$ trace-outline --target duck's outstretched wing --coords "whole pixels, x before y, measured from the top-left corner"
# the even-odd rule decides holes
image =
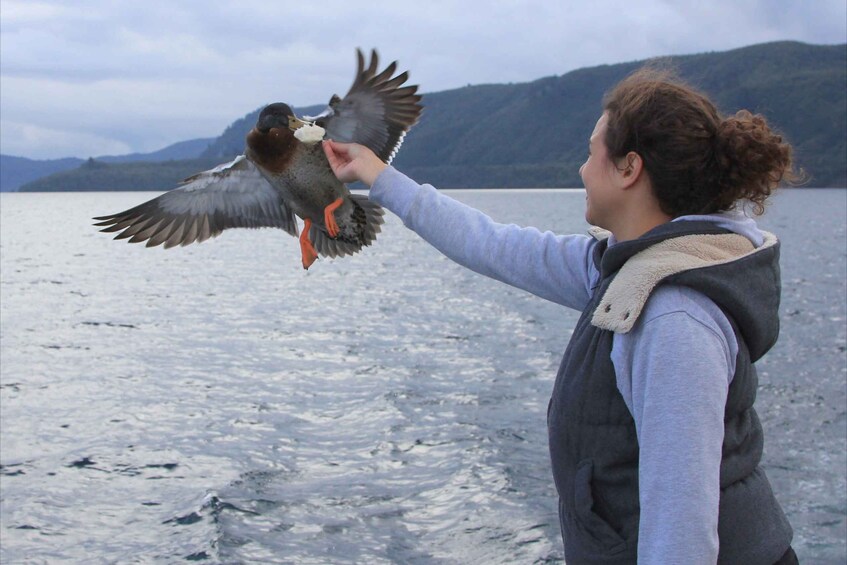
[[[397,67],[396,60],[378,74],[378,54],[372,49],[370,63],[366,69],[362,51],[357,49],[358,66],[354,83],[343,99],[333,96],[326,110],[317,116],[307,118],[325,128],[327,138],[342,142],[354,142],[367,146],[385,162],[390,163],[408,130],[418,121],[422,108],[419,103],[422,97],[416,93],[418,85],[402,86],[408,79],[407,71],[392,77]]]
[[[120,232],[114,239],[129,239],[130,244],[145,241],[148,247],[164,244],[165,248],[199,242],[218,235],[225,229],[239,227],[248,228],[271,227],[281,228],[293,236],[299,235],[294,214],[251,161],[242,155],[230,162],[192,176],[184,180],[181,186],[145,203],[120,213],[94,218],[103,232]]]

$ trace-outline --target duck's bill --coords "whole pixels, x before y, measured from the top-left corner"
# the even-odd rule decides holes
[[[294,116],[290,116],[288,119],[288,127],[293,131],[295,131],[302,127],[307,125],[311,125],[310,123],[302,120]]]

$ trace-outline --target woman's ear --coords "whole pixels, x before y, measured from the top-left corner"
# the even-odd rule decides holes
[[[631,151],[624,156],[616,166],[619,176],[624,188],[631,186],[638,181],[643,170],[643,160],[636,152]]]

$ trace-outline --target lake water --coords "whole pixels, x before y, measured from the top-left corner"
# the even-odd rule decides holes
[[[379,241],[359,255],[339,260],[319,260],[308,273],[301,270],[297,240],[276,230],[234,230],[208,243],[165,251],[114,241],[91,226],[90,217],[121,210],[152,196],[138,193],[3,194],[0,203],[0,491],[0,560],[4,563],[136,563],[198,561],[209,563],[561,563],[562,551],[546,442],[545,412],[559,360],[578,314],[466,271],[443,258],[389,214]],[[783,239],[782,333],[777,345],[760,364],[761,385],[757,405],[766,433],[764,465],[795,530],[794,546],[803,562],[844,563],[847,558],[847,315],[845,304],[847,190],[794,190],[781,193],[760,223]],[[563,232],[584,231],[582,192],[447,191],[498,219]]]

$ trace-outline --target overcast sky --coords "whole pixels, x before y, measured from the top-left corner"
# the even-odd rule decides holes
[[[656,0],[617,2],[602,0],[459,1],[241,0],[232,2],[161,0],[21,1],[0,0],[0,153],[35,158],[81,157],[154,151],[177,141],[219,135],[230,123],[265,104],[281,100],[297,107],[327,102],[332,93],[345,94],[355,72],[355,47],[377,47],[386,62],[396,58],[424,93],[483,83],[523,82],[584,67],[667,55],[726,50],[756,43],[792,39],[821,45],[847,42],[847,2],[843,0]]]

